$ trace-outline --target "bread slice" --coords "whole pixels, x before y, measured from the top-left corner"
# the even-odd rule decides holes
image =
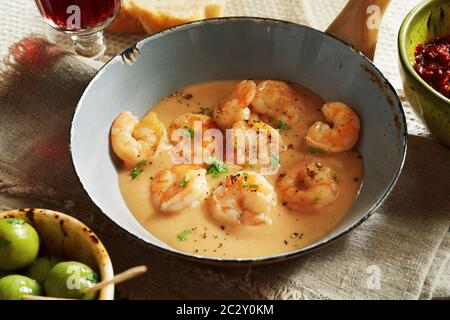
[[[145,0],[129,0],[131,10],[141,23],[144,29],[149,33],[154,33],[173,26],[189,22],[210,18],[214,18],[222,16],[225,4],[225,0]]]
[[[112,23],[108,28],[110,30],[114,32],[120,32],[138,34],[145,33],[145,30],[139,20],[130,7],[130,0],[123,0],[121,10],[118,16]]]

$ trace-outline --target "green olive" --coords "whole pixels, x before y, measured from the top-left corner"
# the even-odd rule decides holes
[[[49,257],[40,257],[33,261],[31,265],[25,270],[25,275],[32,279],[36,280],[39,284],[43,285],[48,275],[51,270],[56,264],[60,262],[59,260],[51,256]]]
[[[34,280],[24,276],[18,275],[9,275],[0,279],[0,300],[21,300],[24,295],[41,295],[41,288],[39,284]]]
[[[14,218],[8,218],[6,219],[0,220],[0,265],[3,270],[15,270],[24,268],[31,264],[38,254],[39,248],[39,236],[34,228],[23,220]]]
[[[45,284],[45,290],[47,295],[51,297],[55,297],[71,299],[75,299],[92,300],[96,299],[96,293],[86,294],[83,292],[88,288],[94,286],[98,281],[98,276],[91,268],[84,264],[77,262],[70,261],[68,262],[61,262],[54,266],[48,275]]]

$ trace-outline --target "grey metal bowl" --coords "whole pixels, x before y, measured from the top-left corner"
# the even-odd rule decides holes
[[[405,158],[407,133],[405,117],[399,100],[393,88],[374,65],[358,51],[329,35],[305,26],[276,20],[243,17],[207,20],[176,27],[147,38],[114,58],[99,71],[85,91],[76,110],[71,131],[71,148],[74,165],[81,182],[95,204],[114,222],[133,236],[152,246],[173,254],[203,262],[228,264],[265,263],[292,258],[319,248],[343,236],[367,219],[390,192],[400,174]],[[327,235],[309,246],[290,253],[252,259],[218,259],[198,256],[178,251],[159,240],[143,228],[129,211],[120,193],[116,170],[109,148],[109,129],[117,114],[126,109],[139,116],[143,116],[152,105],[179,88],[195,83],[226,79],[246,79],[278,79],[297,83],[311,89],[328,101],[339,100],[353,106],[362,119],[363,131],[358,148],[364,157],[365,175],[360,195],[343,220]],[[137,50],[141,52],[136,61],[131,64],[130,53]]]

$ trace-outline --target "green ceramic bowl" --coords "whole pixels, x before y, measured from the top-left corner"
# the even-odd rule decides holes
[[[416,72],[413,67],[414,59],[414,52],[416,45],[426,42],[436,37],[446,35],[450,35],[450,1],[446,0],[426,0],[421,3],[411,11],[405,19],[400,29],[398,40],[400,61],[400,68],[405,94],[411,105],[417,114],[424,122],[432,133],[444,144],[450,147],[450,99],[441,94],[425,82]]]

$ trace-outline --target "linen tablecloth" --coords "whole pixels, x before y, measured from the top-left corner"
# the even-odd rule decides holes
[[[248,297],[275,298],[425,298],[449,296],[449,276],[450,240],[446,234],[449,224],[450,201],[444,191],[450,189],[450,178],[435,168],[448,164],[449,151],[434,141],[405,103],[410,136],[408,159],[400,181],[390,197],[373,217],[345,240],[312,255],[279,265],[231,270],[202,266],[163,255],[141,247],[103,217],[79,188],[61,137],[65,137],[73,109],[83,89],[99,65],[63,54],[57,65],[50,65],[45,68],[45,79],[64,94],[65,109],[58,103],[58,95],[49,101],[46,84],[37,76],[31,76],[26,68],[9,75],[2,83],[0,94],[0,107],[2,111],[0,126],[0,210],[26,206],[64,210],[81,219],[99,233],[109,250],[116,270],[120,271],[135,264],[147,264],[152,271],[142,280],[119,287],[119,298],[243,298]],[[268,1],[242,1],[228,0],[227,15],[245,15],[271,17],[303,23],[323,30],[344,5],[346,1],[308,1],[304,0]],[[31,32],[47,34],[54,37],[38,14],[33,1],[0,2],[0,52],[6,52],[11,43]],[[403,97],[398,72],[396,53],[396,33],[405,14],[417,1],[394,0],[386,15],[380,35],[380,42],[375,61]],[[26,170],[15,170],[14,163],[30,163],[25,154],[14,151],[18,144],[28,151],[35,145],[37,137],[26,140],[34,131],[32,125],[17,132],[18,123],[38,123],[52,118],[54,130],[43,131],[42,139],[53,137],[57,155],[61,160],[57,164],[43,154],[37,154]],[[140,36],[107,33],[108,48],[107,56],[111,56],[138,40]],[[371,287],[370,282],[375,271],[380,277],[380,286]],[[39,108],[41,104],[54,106],[44,112]],[[74,185],[74,190],[63,190],[68,186]]]

